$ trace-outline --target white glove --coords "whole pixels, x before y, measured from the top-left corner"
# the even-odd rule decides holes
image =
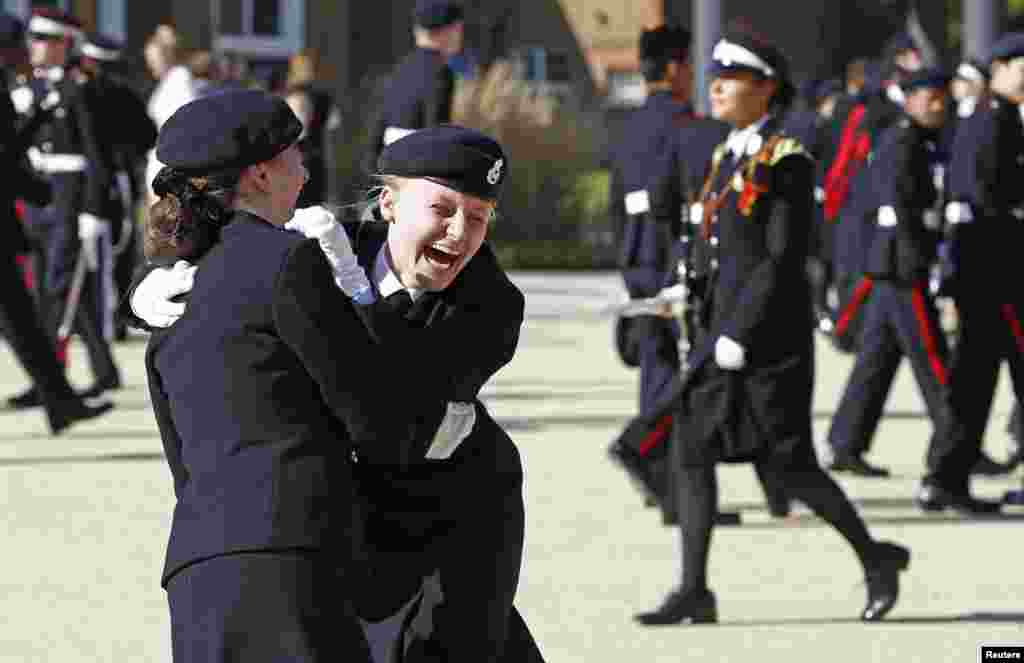
[[[136,316],[155,328],[166,328],[173,324],[185,313],[186,304],[171,301],[173,297],[189,292],[193,287],[194,278],[197,268],[185,261],[178,261],[172,268],[156,268],[141,281],[132,293],[129,303],[131,309]]]
[[[741,344],[726,336],[720,336],[717,340],[715,346],[715,360],[718,366],[724,370],[741,370],[745,365],[745,350]]]
[[[110,223],[90,213],[81,213],[78,217],[78,236],[86,263],[90,271],[96,271],[99,266],[99,250],[98,241],[104,234],[109,232]]]
[[[359,265],[345,230],[330,211],[320,205],[296,210],[292,219],[285,225],[286,229],[298,231],[308,238],[317,239],[321,249],[332,268],[336,285],[348,296],[364,303],[371,290],[369,280],[363,270]]]
[[[434,437],[425,457],[429,459],[441,460],[449,458],[457,449],[462,442],[473,430],[476,419],[476,411],[473,403],[459,402],[448,402],[446,414]]]

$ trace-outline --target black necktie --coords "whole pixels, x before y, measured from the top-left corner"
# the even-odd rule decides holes
[[[384,298],[382,303],[386,309],[404,317],[412,307],[413,303],[412,298],[406,289],[400,289]]]

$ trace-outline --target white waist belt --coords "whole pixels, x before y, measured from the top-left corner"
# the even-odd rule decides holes
[[[628,193],[624,198],[626,213],[631,216],[646,213],[650,211],[650,204],[648,191],[645,189],[635,191]]]
[[[30,162],[34,169],[40,172],[49,174],[82,172],[88,169],[88,159],[82,154],[55,154],[45,153],[34,147],[28,150],[28,155]]]

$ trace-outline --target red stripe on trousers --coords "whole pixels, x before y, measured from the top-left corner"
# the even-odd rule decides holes
[[[864,276],[860,281],[850,301],[843,310],[836,323],[834,333],[838,336],[843,336],[846,332],[853,319],[871,291],[873,287],[873,280],[869,277]]]
[[[654,430],[647,434],[641,442],[639,446],[639,452],[641,456],[646,456],[651,451],[665,441],[673,419],[672,415],[667,415],[659,420]]]
[[[1005,303],[1002,307],[1002,314],[1010,329],[1020,353],[1024,355],[1024,329],[1013,305]]]
[[[947,373],[946,368],[939,354],[935,335],[928,318],[925,298],[921,286],[915,286],[912,291],[912,303],[914,314],[916,318],[924,347],[933,372],[940,385],[946,386],[947,381]]]

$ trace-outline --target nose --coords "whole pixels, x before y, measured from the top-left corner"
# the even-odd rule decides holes
[[[467,221],[465,211],[460,207],[448,220],[446,227],[446,237],[455,241],[460,241],[465,234],[467,226]]]

